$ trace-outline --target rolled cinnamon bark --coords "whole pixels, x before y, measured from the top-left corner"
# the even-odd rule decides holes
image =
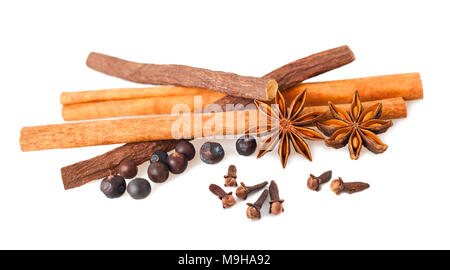
[[[65,189],[75,188],[93,180],[108,176],[112,170],[114,171],[123,159],[128,157],[134,160],[136,164],[140,164],[149,159],[149,154],[146,159],[141,158],[145,155],[140,155],[135,158],[131,153],[137,147],[144,149],[146,153],[151,153],[156,150],[171,151],[175,146],[178,140],[169,140],[167,141],[146,142],[126,144],[112,150],[104,154],[66,166],[61,168],[61,174],[63,183]],[[285,71],[286,74],[292,74],[286,82],[293,82],[298,83],[302,81],[342,66],[352,62],[355,58],[353,53],[347,45],[317,53],[295,61],[291,65],[287,65],[299,71],[289,70]],[[240,103],[245,105],[253,101],[250,99],[238,98],[227,95],[214,103],[224,108],[229,104],[235,104]],[[281,89],[285,88],[282,82],[278,84]],[[278,74],[280,79],[284,76],[282,74]]]
[[[379,102],[383,104],[382,111],[381,119],[392,119],[407,118],[407,108],[406,103],[402,97],[398,97],[396,98],[392,98],[388,99],[378,100],[362,102],[362,107],[369,107]],[[329,105],[322,105],[320,106],[308,106],[304,108],[303,113],[318,112],[326,112],[325,118],[331,117],[329,110]],[[350,103],[346,104],[334,104],[338,107],[346,111],[350,111]]]
[[[145,115],[170,114],[173,107],[177,104],[181,104],[187,106],[190,111],[194,111],[194,95],[174,95],[176,96],[159,97],[145,98],[118,100],[95,102],[90,102],[75,104],[63,105],[62,112],[63,119],[66,121],[82,120],[106,118],[116,117]],[[224,96],[224,94],[205,90],[208,94],[202,94],[201,97],[202,108],[214,102]]]
[[[192,67],[181,65],[167,65],[145,64],[128,61],[103,54],[92,52],[88,57],[86,64],[93,69],[106,74],[139,83],[159,85],[173,85],[197,88],[208,89],[234,96],[269,101],[273,99],[278,88],[276,80],[269,78],[262,78],[243,76],[237,74]]]
[[[248,125],[248,111],[229,111],[231,112],[209,113],[197,114],[191,113],[184,115],[162,115],[147,117],[129,118],[110,120],[103,120],[27,127],[22,128],[21,133],[20,143],[22,151],[33,151],[49,149],[68,148],[121,143],[128,143],[148,141],[178,139],[191,139],[197,137],[204,137],[220,135],[225,135],[224,131],[231,130],[231,134],[239,134],[245,132],[245,125]],[[240,122],[237,113],[245,113],[245,120]],[[179,121],[179,127],[175,132],[173,126]],[[205,126],[212,126],[211,130],[204,129]],[[188,133],[176,132],[179,130],[186,130]],[[200,118],[199,122],[194,121]],[[186,122],[188,126],[184,126]]]
[[[406,100],[423,99],[423,89],[421,79],[419,73],[406,73],[404,74],[386,75],[334,81],[306,83],[302,83],[295,87],[286,90],[283,94],[286,99],[292,99],[305,89],[309,92],[305,105],[323,105],[330,101],[334,103],[351,103],[354,91],[358,90],[361,101],[367,101],[391,98],[397,97],[401,97]]]
[[[158,87],[136,88],[121,88],[101,90],[94,90],[70,92],[63,92],[60,96],[60,103],[64,105],[69,105],[74,104],[105,101],[125,100],[130,99],[151,98],[173,96],[189,95],[191,96],[198,95],[215,94],[219,96],[225,96],[222,94],[209,90],[197,88],[191,88],[175,86],[160,86]]]
[[[242,134],[247,130],[256,130],[260,125],[260,119],[264,125],[266,120],[258,117],[258,121],[251,121],[250,114],[258,115],[256,110],[249,110],[245,111],[232,111],[228,112],[196,114],[192,113],[184,115],[168,115],[110,120],[104,120],[29,127],[24,127],[21,132],[20,144],[22,151],[31,151],[60,148],[68,148],[110,144],[177,139],[190,139],[198,137],[207,137],[231,134]],[[383,103],[383,118],[395,118],[406,117],[406,105],[401,97],[396,100],[378,101]],[[328,106],[317,106],[305,109],[305,111],[328,112]],[[343,109],[348,109],[350,105],[342,105]],[[178,122],[178,128],[174,130],[174,125]],[[368,105],[363,103],[363,107]]]

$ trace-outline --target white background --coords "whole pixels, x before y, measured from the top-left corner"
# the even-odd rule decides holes
[[[307,3],[291,2],[195,1],[127,2],[105,1],[2,1],[0,5],[0,73],[2,130],[1,139],[0,248],[5,249],[136,249],[309,249],[450,248],[449,216],[450,188],[448,173],[448,102],[450,95],[448,79],[449,53],[448,27],[450,23],[446,1],[428,1],[424,4],[408,1],[335,1]],[[18,142],[21,127],[63,122],[60,112],[59,93],[66,91],[141,86],[95,72],[85,66],[85,58],[93,50],[137,61],[155,63],[176,63],[255,76],[261,76],[282,65],[299,58],[345,44],[349,45],[357,58],[353,63],[310,80],[317,81],[420,71],[424,88],[425,100],[408,102],[408,118],[394,121],[394,126],[380,138],[390,146],[384,154],[375,155],[364,149],[358,161],[350,160],[347,149],[333,150],[319,142],[309,143],[314,161],[310,162],[293,152],[285,170],[275,151],[261,158],[239,156],[234,150],[234,140],[221,141],[226,151],[226,158],[217,165],[203,164],[197,155],[183,175],[172,176],[165,184],[153,184],[151,196],[138,202],[127,195],[115,200],[107,199],[99,190],[99,180],[69,191],[64,191],[60,175],[60,167],[112,150],[114,145],[72,149],[21,153]],[[250,184],[273,179],[279,183],[281,197],[285,199],[285,213],[279,216],[264,215],[258,222],[248,221],[245,215],[246,203],[241,201],[231,209],[223,210],[220,201],[207,190],[210,183],[222,184],[227,167],[232,163],[238,166],[238,180]],[[333,169],[333,177],[339,176],[348,181],[367,181],[371,188],[359,194],[335,196],[326,184],[318,194],[305,188],[309,173],[319,174],[328,169]],[[146,163],[140,167],[139,176],[146,177]],[[197,151],[205,140],[195,140]],[[248,201],[257,200],[255,194]]]

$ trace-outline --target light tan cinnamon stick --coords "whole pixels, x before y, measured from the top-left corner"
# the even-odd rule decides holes
[[[407,108],[406,103],[402,97],[396,97],[398,98],[393,98],[380,100],[368,101],[362,103],[364,107],[368,107],[382,101],[382,112],[381,119],[392,119],[407,118]],[[330,117],[329,108],[327,105],[323,105],[319,106],[308,106],[304,108],[303,113],[318,112],[326,112],[325,118]],[[350,104],[334,104],[338,107],[346,111],[350,111]]]
[[[136,88],[123,88],[100,90],[94,90],[70,92],[63,92],[60,96],[60,103],[64,105],[93,102],[108,101],[133,99],[148,98],[174,96],[187,95],[193,96],[196,95],[215,94],[220,95],[218,93],[211,90],[197,88],[193,88],[174,86],[160,86],[158,87]],[[220,94],[222,97],[225,94]]]
[[[334,81],[307,83],[302,83],[295,87],[286,90],[283,94],[286,99],[292,99],[305,89],[308,89],[308,98],[305,105],[323,105],[330,101],[334,103],[351,103],[354,91],[358,90],[360,97],[362,101],[367,101],[391,98],[397,97],[401,97],[406,100],[423,99],[423,91],[421,79],[419,73],[406,73],[404,74],[386,75]]]
[[[118,119],[114,120],[104,120],[29,127],[24,127],[21,132],[20,144],[22,151],[31,151],[48,149],[80,147],[98,145],[121,143],[127,143],[159,140],[182,139],[229,134],[242,134],[248,129],[252,130],[260,126],[262,118],[257,117],[257,112],[253,110],[212,113],[176,115]],[[402,98],[383,101],[383,118],[397,118],[406,117],[406,105]],[[305,111],[311,110],[319,112],[328,112],[328,106],[317,106],[312,109],[307,107]],[[346,110],[350,105],[342,105]],[[174,130],[174,123],[178,128]]]
[[[135,82],[139,83],[159,85],[173,85],[197,88],[208,89],[234,96],[269,101],[273,99],[278,88],[277,81],[271,78],[262,78],[243,76],[237,74],[192,67],[183,65],[167,65],[145,64],[128,61],[103,54],[92,52],[88,57],[86,64],[93,69],[103,73]]]
[[[20,143],[22,151],[30,151],[60,148],[68,148],[110,144],[121,143],[129,143],[147,141],[177,139],[187,139],[198,137],[222,135],[223,130],[233,129],[231,134],[237,134],[242,133],[245,129],[245,124],[248,124],[248,118],[243,121],[238,121],[237,113],[250,113],[243,111],[231,111],[229,112],[177,115],[163,115],[147,117],[129,118],[110,120],[104,120],[37,126],[22,128],[21,133]],[[188,133],[175,133],[181,136],[179,137],[174,136],[173,130],[173,124],[180,120],[180,130],[186,129]],[[208,132],[202,128],[204,125],[213,126],[212,132]],[[200,121],[195,121],[194,117],[200,117]],[[241,130],[236,127],[237,124],[242,125]],[[223,129],[217,128],[222,125]],[[187,126],[183,125],[187,122]]]
[[[91,102],[75,104],[63,105],[62,111],[63,119],[66,121],[82,120],[106,118],[116,117],[145,115],[166,114],[171,114],[173,106],[177,104],[181,104],[189,109],[190,113],[194,111],[194,95],[176,95],[174,96],[145,98],[118,100],[95,102]],[[209,93],[201,95],[201,108],[216,101],[225,95],[225,94],[204,90]]]

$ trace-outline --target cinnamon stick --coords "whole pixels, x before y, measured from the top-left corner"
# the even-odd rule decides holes
[[[407,108],[405,100],[400,97],[396,97],[398,98],[394,98],[378,100],[362,102],[363,107],[369,107],[379,102],[383,103],[382,104],[382,112],[381,119],[398,119],[407,117]],[[303,113],[320,112],[327,112],[324,116],[326,118],[332,117],[329,111],[329,105],[322,105],[320,106],[308,106],[304,108]],[[334,104],[338,107],[346,111],[350,111],[350,103],[346,104]]]
[[[105,120],[28,127],[24,127],[21,132],[20,144],[22,151],[31,151],[60,148],[68,148],[110,144],[176,139],[190,139],[198,137],[207,137],[231,134],[242,134],[247,130],[255,130],[260,126],[261,117],[256,118],[257,110],[237,111],[212,113],[176,115],[165,115],[146,117]],[[397,118],[406,116],[406,107],[402,97],[395,100],[382,101],[384,109],[384,118]],[[304,111],[328,112],[328,106],[315,106]],[[255,116],[255,121],[251,121],[252,112]],[[349,105],[341,105],[348,111]],[[178,121],[178,128],[174,131],[174,126]],[[263,118],[261,123],[266,124]],[[176,132],[180,130],[184,132]]]
[[[20,143],[22,151],[35,151],[49,149],[69,148],[111,144],[176,139],[191,139],[197,137],[207,137],[211,136],[224,135],[226,131],[231,132],[231,134],[242,134],[248,126],[249,120],[249,112],[257,113],[253,109],[252,111],[208,113],[198,114],[191,113],[184,115],[161,115],[146,117],[116,119],[114,120],[102,120],[27,127],[22,128],[21,132]],[[238,122],[241,116],[236,115],[239,113],[244,113],[243,117],[246,119],[242,122]],[[173,126],[179,121],[179,128],[175,131]],[[210,131],[203,128],[210,125],[213,127]],[[187,132],[175,132],[183,129]],[[248,128],[254,129],[254,125]],[[195,117],[199,120],[195,122]]]
[[[342,66],[355,60],[355,56],[348,46],[342,46],[336,48],[317,53],[312,55],[287,64],[263,76],[263,78],[270,78],[275,79],[278,83],[280,92],[282,91],[295,86],[299,83],[309,78],[313,77]]]
[[[308,89],[308,96],[305,105],[325,105],[329,101],[335,103],[350,103],[352,100],[352,95],[357,89],[361,100],[364,101],[401,97],[406,100],[423,99],[423,89],[421,79],[419,73],[406,73],[404,74],[399,74],[379,76],[375,76],[362,78],[332,81],[323,82],[303,83],[295,87],[286,90],[283,94],[286,99],[292,99],[305,89]]]
[[[284,93],[286,100],[290,101],[304,89],[308,89],[308,97],[306,101],[306,105],[316,106],[317,105],[325,105],[330,101],[334,103],[350,103],[352,99],[351,96],[354,89],[358,90],[363,101],[384,99],[397,97],[401,97],[407,100],[423,98],[423,89],[419,73],[407,73],[405,74],[385,75],[335,81],[330,81],[311,83],[303,83],[298,86],[288,89]],[[189,96],[178,96],[169,98],[141,99],[112,102],[97,102],[64,106],[63,109],[63,116],[65,120],[81,120],[124,116],[147,115],[162,113],[170,113],[171,108],[176,104],[187,104],[193,112],[193,97]],[[187,92],[191,92],[202,97],[202,105],[204,106],[217,100],[225,95],[207,90],[193,92],[186,87]],[[154,87],[156,92],[158,87]]]
[[[301,59],[299,59],[283,66],[263,76],[265,78],[272,78],[277,80],[279,90],[283,91],[296,85],[305,80],[345,65],[355,60],[355,56],[348,46],[344,45],[344,46],[339,47],[320,52]],[[224,111],[226,108],[226,104],[241,104],[245,106],[253,102],[253,100],[228,95],[216,101],[215,103],[220,105]]]
[[[60,96],[60,104],[66,105],[94,102],[119,100],[136,99],[145,98],[164,97],[173,96],[188,95],[192,96],[197,95],[201,95],[214,94],[223,96],[225,94],[220,94],[211,90],[196,88],[191,88],[175,86],[161,86],[157,87],[137,88],[121,88],[101,90],[92,90],[72,92],[63,92]]]
[[[83,120],[105,118],[129,116],[164,114],[170,114],[174,105],[179,104],[184,104],[192,113],[194,110],[194,95],[175,95],[177,96],[158,97],[131,99],[94,102],[90,102],[75,104],[64,105],[62,109],[62,116],[65,121]],[[208,91],[209,93],[201,95],[201,102],[202,108],[207,105],[212,103],[224,96],[225,94]]]
[[[259,78],[246,76],[242,76],[237,74],[192,67],[183,65],[167,65],[145,64],[128,61],[103,54],[92,52],[88,57],[86,64],[93,69],[106,74],[139,83],[159,85],[175,85],[196,88],[209,89],[218,92],[225,93],[229,95],[254,99],[269,101],[273,99],[278,88],[276,80],[269,78]]]
[[[118,165],[105,168],[105,164],[118,164],[117,161],[127,157],[137,145],[143,149],[145,148],[148,153],[161,149],[168,151],[172,150],[175,146],[177,140],[167,140],[169,141],[148,142],[144,142],[132,144],[126,144],[104,154],[99,156],[70,165],[61,168],[61,174],[63,183],[65,189],[75,188],[93,180],[108,176],[111,170],[116,168]],[[322,52],[297,60],[293,62],[292,68],[298,68],[298,72],[289,69],[286,73],[295,74],[290,80],[299,82],[347,64],[354,60],[354,54],[347,45]],[[250,104],[252,100],[227,96],[214,102],[224,108],[227,104],[235,104],[240,103],[246,105],[243,103]],[[134,160],[136,164],[140,164],[149,159],[149,154],[146,160],[138,159]],[[279,88],[284,89],[283,83],[279,83]],[[320,66],[320,70],[315,68]]]
[[[93,180],[102,178],[107,176],[110,174],[115,174],[118,167],[121,162],[126,159],[131,159],[137,164],[141,164],[149,160],[150,155],[156,150],[169,151],[175,148],[177,141],[175,140],[169,140],[165,141],[156,141],[141,143],[128,143],[116,148],[101,155],[61,168],[61,175],[63,180],[64,188],[67,189],[75,188],[85,184]]]

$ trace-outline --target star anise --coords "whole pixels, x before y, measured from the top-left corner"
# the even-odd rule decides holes
[[[380,120],[382,112],[382,103],[378,103],[369,107],[364,110],[357,90],[355,92],[349,113],[337,107],[329,101],[329,108],[333,119],[326,120],[317,123],[318,129],[328,137],[325,141],[325,145],[335,148],[341,148],[348,144],[351,159],[358,159],[362,146],[363,145],[372,152],[376,154],[382,153],[389,147],[378,138],[376,134],[384,133],[393,123],[389,120]]]
[[[268,152],[273,150],[279,141],[278,155],[279,154],[283,168],[285,168],[290,151],[290,142],[294,147],[295,151],[305,156],[308,160],[312,160],[311,154],[309,148],[304,139],[317,140],[325,139],[321,134],[314,130],[306,127],[315,124],[320,118],[322,114],[315,112],[301,115],[304,106],[306,97],[306,90],[295,97],[288,109],[285,100],[281,93],[277,92],[275,99],[275,106],[270,106],[265,103],[255,100],[255,103],[259,110],[270,118],[270,122],[267,127],[268,137],[263,142],[258,153],[257,158],[261,157]]]

